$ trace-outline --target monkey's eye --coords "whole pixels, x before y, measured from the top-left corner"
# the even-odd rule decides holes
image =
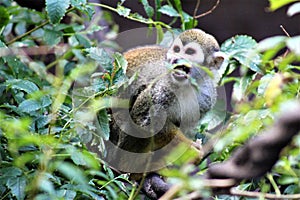
[[[173,49],[175,53],[179,53],[180,51],[180,47],[176,45],[173,47]]]
[[[189,48],[184,52],[188,55],[192,55],[196,53],[195,49]]]

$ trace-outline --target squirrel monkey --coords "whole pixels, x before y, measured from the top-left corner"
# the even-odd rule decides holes
[[[183,143],[194,146],[200,153],[199,146],[186,137],[195,127],[204,114],[214,106],[217,94],[213,78],[208,75],[202,67],[206,67],[210,69],[217,78],[217,71],[224,59],[219,51],[219,46],[215,38],[201,30],[197,29],[191,29],[180,34],[169,48],[165,48],[157,45],[138,47],[125,52],[124,56],[128,63],[126,74],[129,78],[136,75],[136,79],[120,94],[121,98],[129,99],[128,108],[122,108],[112,109],[112,120],[110,125],[111,131],[110,141],[118,147],[118,154],[108,153],[115,161],[119,165],[118,168],[122,171],[142,173],[147,169],[146,165],[153,161],[160,163],[163,156],[169,152],[179,144]],[[151,172],[161,168],[160,164],[150,166]]]

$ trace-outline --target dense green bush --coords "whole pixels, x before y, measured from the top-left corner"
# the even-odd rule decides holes
[[[3,0],[0,9],[0,155],[0,199],[121,199],[134,198],[139,190],[138,186],[129,180],[127,174],[117,175],[99,159],[95,153],[89,151],[82,140],[82,136],[91,135],[98,135],[97,143],[101,144],[109,135],[108,123],[110,118],[104,110],[108,105],[108,97],[115,93],[120,86],[128,82],[123,72],[127,63],[119,52],[109,55],[102,47],[107,46],[114,48],[116,44],[109,42],[97,41],[92,34],[106,28],[96,24],[89,26],[83,24],[92,18],[95,7],[101,7],[131,20],[135,20],[156,28],[159,42],[164,38],[163,27],[172,32],[172,24],[178,19],[181,23],[181,29],[184,30],[196,27],[198,21],[182,10],[181,0],[162,2],[156,0],[156,8],[151,7],[147,0],[142,0],[147,16],[142,16],[123,6],[123,0],[114,8],[103,4],[89,3],[85,0],[46,0],[45,8],[42,12],[22,7],[10,0]],[[300,86],[299,81],[300,41],[300,37],[279,36],[270,38],[257,42],[249,36],[236,36],[224,42],[220,49],[228,55],[228,65],[222,72],[221,85],[234,81],[232,97],[234,110],[226,117],[226,126],[215,135],[205,134],[208,138],[212,137],[220,139],[209,158],[210,162],[220,162],[227,159],[235,148],[242,145],[246,140],[271,125],[278,112],[288,106],[292,106],[292,102],[299,97]],[[262,179],[241,184],[238,189],[280,194],[291,194],[300,193],[299,179],[300,175],[300,138],[298,135],[290,146],[286,148],[273,170]],[[179,161],[181,168],[164,170],[161,173],[168,177],[169,182],[180,185],[177,195],[181,196],[196,190],[203,190],[205,195],[209,195],[209,190],[202,188],[201,179],[189,176],[189,158],[184,157]],[[106,33],[106,39],[116,34],[117,28],[108,12],[104,12],[102,16],[107,22],[109,29]],[[97,113],[100,124],[100,136],[96,125],[88,121],[88,116]],[[270,8],[274,10],[292,1],[270,1]],[[160,21],[160,15],[167,15],[175,18],[169,25]],[[290,7],[288,14],[292,15],[299,12],[299,2]],[[84,96],[76,103],[72,97],[74,90]],[[82,107],[87,108],[81,116],[86,116],[87,120],[77,118],[76,113],[80,112]],[[199,166],[200,170],[199,175],[207,169],[206,159]],[[89,83],[89,86],[82,89],[75,86],[81,82]],[[229,76],[235,70],[239,70],[240,77]],[[203,124],[199,128],[204,134],[207,126]],[[216,199],[234,199],[228,196],[220,196]],[[105,71],[96,71],[99,63]],[[281,50],[287,50],[284,54],[280,55]],[[92,73],[96,79],[89,78]],[[43,54],[42,49],[48,54]]]

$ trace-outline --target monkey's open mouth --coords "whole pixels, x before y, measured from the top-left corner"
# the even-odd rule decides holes
[[[191,68],[187,66],[183,65],[179,65],[175,67],[174,70],[173,74],[176,79],[181,79],[179,80],[185,79],[189,78],[188,77],[189,72],[190,73]]]

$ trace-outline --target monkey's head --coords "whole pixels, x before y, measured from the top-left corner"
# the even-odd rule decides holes
[[[220,49],[217,41],[212,35],[208,34],[203,31],[199,29],[192,29],[185,31],[178,36],[174,41],[167,53],[167,59],[171,64],[175,64],[173,75],[176,80],[183,80],[189,76],[189,75],[193,76],[192,73],[193,70],[191,66],[197,66],[206,67],[210,69],[214,75],[219,76],[216,74],[217,70],[221,65],[224,60],[224,54],[220,52]],[[192,65],[182,65],[178,62],[183,59],[189,61]]]

